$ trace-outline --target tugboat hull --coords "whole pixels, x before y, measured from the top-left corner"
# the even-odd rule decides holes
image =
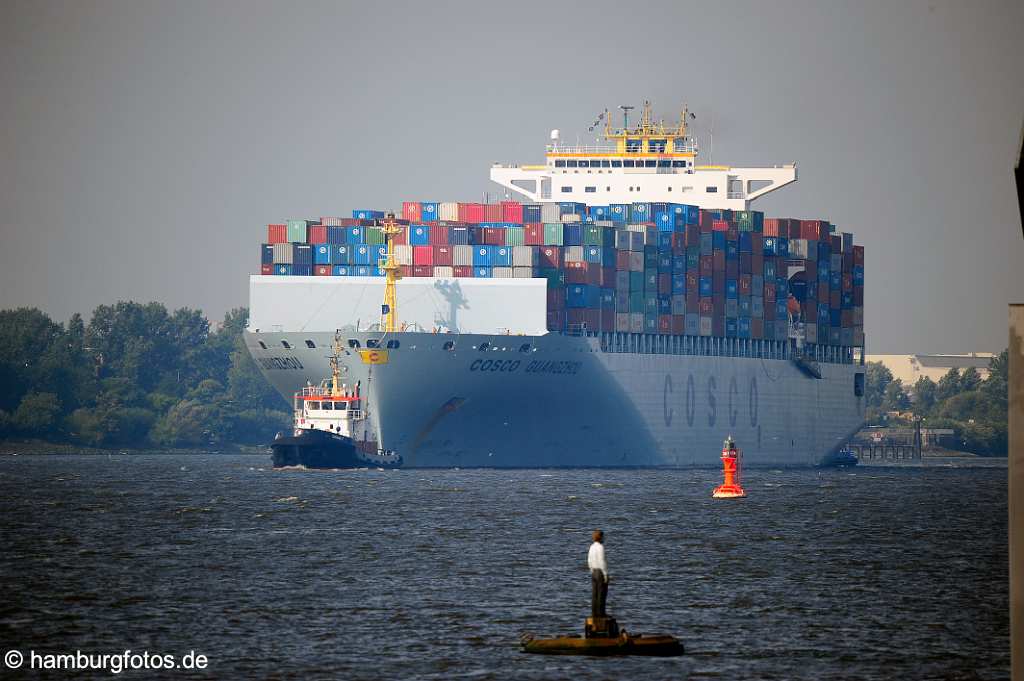
[[[300,466],[307,468],[328,469],[373,467],[386,468],[398,468],[401,464],[401,458],[385,457],[361,451],[351,438],[317,430],[304,430],[289,437],[280,432],[271,445],[273,468]]]

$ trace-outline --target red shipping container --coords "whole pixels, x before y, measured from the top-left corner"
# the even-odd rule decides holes
[[[288,243],[287,234],[287,226],[283,224],[268,224],[268,238],[267,243],[273,244],[278,243]]]
[[[600,285],[605,288],[615,288],[616,282],[616,278],[615,269],[611,267],[602,267],[600,271],[601,275]]]
[[[411,265],[400,265],[400,273],[402,277],[409,277],[413,276],[413,269]]]
[[[466,222],[472,224],[477,224],[487,221],[485,217],[485,207],[483,204],[469,203],[458,203],[459,215],[459,221]]]
[[[600,315],[601,321],[601,331],[606,332],[613,332],[615,329],[615,315],[614,308],[610,310],[602,310]]]
[[[841,292],[837,291],[831,291],[829,298],[830,308],[837,310],[841,309]]]
[[[700,209],[698,219],[699,231],[703,233],[712,231],[713,220],[715,219],[708,210]]]
[[[683,335],[685,332],[685,315],[674,314],[676,315],[671,315],[671,333],[674,335]]]
[[[800,238],[812,240],[820,240],[822,236],[828,233],[827,226],[823,226],[823,222],[819,220],[800,220]]]
[[[261,264],[261,275],[274,275],[274,264]]]
[[[548,311],[555,310],[562,310],[565,306],[565,292],[564,288],[559,287],[557,288],[549,288],[546,293],[547,307]]]
[[[817,279],[817,265],[816,261],[802,260],[798,261],[804,268],[804,276],[806,281],[811,282],[815,282]],[[809,292],[813,295],[813,286],[808,286]]]
[[[545,246],[540,248],[539,257],[540,266],[544,268],[562,268],[562,252],[560,247],[554,246]]]
[[[739,254],[738,259],[740,273],[744,274],[748,274],[752,272],[751,267],[751,253],[744,252]]]
[[[850,309],[846,309],[841,311],[841,324],[842,328],[853,328],[853,311]]]
[[[685,275],[686,289],[687,292],[697,292],[699,289],[699,273],[695,271],[687,271]]]
[[[751,338],[763,338],[763,318],[751,318]]]
[[[322,225],[314,225],[307,228],[307,243],[314,244],[327,244],[327,227]]]
[[[671,274],[667,273],[660,273],[658,276],[658,295],[665,296],[671,295],[672,289],[671,278]]]
[[[767,218],[763,220],[763,234],[766,236],[775,237],[779,237],[779,220],[775,218]]]
[[[670,334],[672,331],[672,316],[670,315],[663,314],[658,316],[658,332],[661,334]]]
[[[462,278],[468,278],[473,276],[473,266],[454,266],[453,271],[454,276]]]
[[[766,299],[763,309],[763,319],[767,322],[776,320],[776,307],[774,302],[769,305]]]
[[[700,233],[699,229],[687,228],[685,235],[685,243],[686,247],[700,247]]]
[[[842,257],[843,272],[851,272],[854,264],[853,259],[853,255],[852,251],[850,252],[843,252]]]
[[[565,313],[561,310],[557,310],[555,311],[548,311],[547,316],[547,327],[549,331],[562,331],[565,327]]]
[[[738,294],[744,296],[751,295],[751,274],[745,273],[738,276]]]
[[[725,269],[725,252],[720,250],[715,250],[712,255],[713,273],[722,272],[724,273]]]
[[[855,245],[853,248],[853,265],[864,265],[864,246]]]
[[[765,304],[770,303],[774,303],[776,300],[776,285],[773,283],[765,283],[763,297]]]
[[[483,243],[487,245],[501,246],[505,245],[505,236],[506,230],[503,228],[488,228],[483,228]]]
[[[516,201],[501,201],[502,216],[501,221],[508,223],[523,223],[523,211],[522,204]]]
[[[726,241],[738,241],[739,237],[739,229],[731,224],[726,232]]]
[[[699,313],[700,305],[700,298],[696,292],[688,292],[686,295],[686,312],[689,313],[695,314]]]
[[[314,268],[314,276],[332,276],[332,266],[328,265],[316,265]]]
[[[853,284],[852,273],[844,272],[841,276],[841,284],[843,292],[851,292],[853,289]]]
[[[434,252],[434,247],[430,246],[413,246],[413,259],[414,271],[417,266],[428,266],[432,267],[435,265],[433,256]],[[413,276],[425,276],[415,274]]]
[[[699,306],[698,310],[700,315],[705,316],[710,316],[713,312],[714,306],[712,297],[699,297]]]
[[[448,245],[449,243],[450,228],[446,226],[432,225],[430,227],[429,240],[432,245]]]
[[[485,204],[484,209],[484,218],[483,222],[503,222],[503,208],[501,204]]]
[[[339,221],[341,226],[357,226],[361,225],[362,221],[358,219],[352,218],[341,218]]]
[[[817,289],[817,299],[822,302],[830,301],[829,283],[825,283],[819,282]]]
[[[597,286],[601,285],[601,269],[600,264],[584,262],[567,262],[565,265],[565,277],[566,283],[575,284],[586,284]]]
[[[711,276],[714,269],[713,255],[700,255],[699,270],[699,276]]]
[[[629,257],[630,251],[616,250],[616,263],[615,268],[620,271],[629,271]]]
[[[393,243],[397,245],[408,245],[408,227],[402,227],[399,232],[394,235],[393,239]]]
[[[729,228],[729,223],[724,220],[713,220],[712,225],[712,231],[719,232],[727,232]]]
[[[412,277],[433,277],[433,265],[414,265],[412,269]]]
[[[858,307],[863,305],[863,286],[855,286],[853,292],[853,304]]]
[[[712,311],[713,316],[724,316],[725,312],[726,302],[724,295],[715,295],[712,299],[713,302]]]
[[[685,233],[675,232],[671,236],[671,249],[674,256],[679,257],[685,256],[686,238]]]
[[[764,235],[757,233],[751,233],[751,248],[752,254],[763,256],[763,243]]]
[[[451,266],[453,262],[453,256],[452,247],[447,245],[438,245],[433,247],[433,262],[434,266]]]
[[[524,225],[524,245],[536,246],[540,246],[544,245],[544,229],[542,223],[528,223]]]
[[[724,270],[720,272],[713,272],[712,276],[713,290],[714,294],[724,294],[725,290],[725,275]]]
[[[764,257],[762,252],[755,252],[751,254],[751,265],[750,270],[752,274],[763,274]]]
[[[420,222],[422,217],[421,212],[421,206],[419,202],[403,202],[402,207],[402,218],[415,222]]]
[[[566,311],[566,322],[570,328],[584,328],[595,331],[600,329],[601,317],[601,313],[600,309],[586,309],[574,308]]]

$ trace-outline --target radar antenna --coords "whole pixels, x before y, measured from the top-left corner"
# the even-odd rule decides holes
[[[628,129],[628,119],[629,111],[635,109],[635,106],[629,105],[621,105],[617,107],[623,111],[623,129],[624,131]]]

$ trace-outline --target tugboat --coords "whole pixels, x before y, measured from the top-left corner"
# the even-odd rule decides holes
[[[277,468],[295,466],[322,469],[373,467],[390,469],[399,468],[403,458],[394,452],[381,449],[372,434],[359,385],[351,389],[340,381],[339,357],[341,352],[340,338],[336,336],[330,361],[332,376],[317,386],[307,386],[294,394],[294,421],[291,436],[279,431],[271,445],[273,466]]]

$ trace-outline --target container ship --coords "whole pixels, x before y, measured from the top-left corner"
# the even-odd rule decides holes
[[[378,451],[408,467],[631,467],[718,466],[719,444],[730,434],[744,450],[746,466],[816,465],[835,453],[862,424],[864,415],[863,248],[825,219],[766,218],[751,202],[798,179],[795,165],[744,167],[700,165],[685,108],[673,125],[655,121],[648,103],[636,123],[614,127],[605,111],[600,145],[565,145],[553,130],[543,164],[494,164],[489,178],[523,200],[488,203],[404,201],[399,212],[355,209],[350,216],[301,219],[268,225],[259,274],[250,276],[250,318],[244,341],[263,374],[290,403],[333,372],[362,399],[360,428]],[[297,412],[296,435],[317,425]]]

